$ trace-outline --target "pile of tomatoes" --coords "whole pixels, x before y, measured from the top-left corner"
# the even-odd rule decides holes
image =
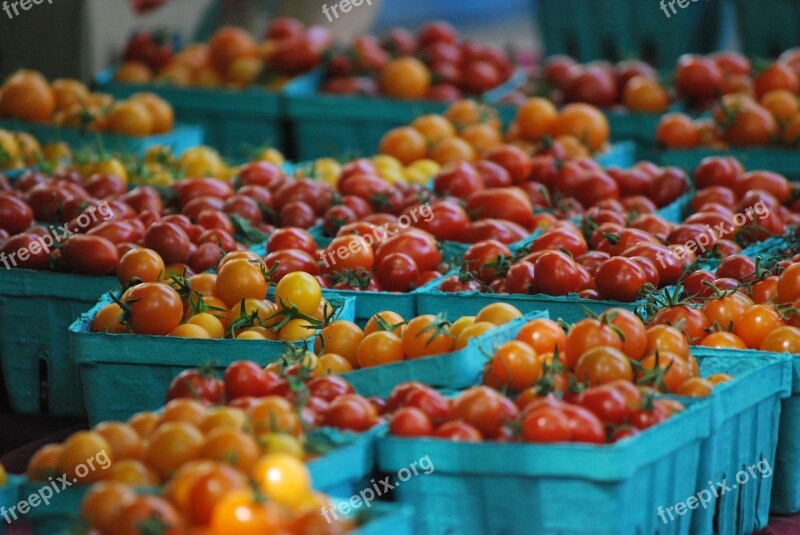
[[[688,342],[678,329],[662,325],[647,328],[635,314],[622,309],[610,309],[597,318],[587,318],[571,326],[567,332],[556,322],[548,319],[533,319],[523,326],[515,339],[498,346],[484,372],[484,385],[469,389],[450,399],[421,383],[406,383],[395,388],[387,401],[391,433],[400,436],[430,436],[460,441],[582,442],[597,443],[615,442],[664,421],[684,408],[679,402],[657,396],[662,392],[692,397],[707,397],[716,385],[732,379],[724,373],[700,379],[698,364],[690,354]]]
[[[696,225],[695,230],[701,234],[706,224],[717,230],[713,233],[706,232],[714,244],[718,238],[732,240],[744,245],[763,240],[768,237],[781,235],[789,227],[800,223],[800,205],[797,201],[798,187],[781,174],[763,170],[756,170],[745,173],[742,164],[733,157],[709,157],[700,162],[694,173],[694,183],[697,190],[690,204],[693,214],[683,221],[685,225]],[[724,237],[720,237],[722,227],[725,231]]]
[[[164,215],[165,207],[160,194],[153,187],[138,187],[128,191],[125,181],[116,174],[96,174],[83,181],[76,171],[59,171],[50,176],[31,170],[14,182],[13,187],[4,181],[0,186],[0,250],[8,256],[14,254],[11,267],[34,269],[52,269],[90,275],[107,275],[115,273],[121,257],[130,250],[147,247],[159,254],[171,273],[200,272],[215,266],[223,251],[233,251],[240,247],[233,238],[235,227],[229,215],[241,211],[238,206],[225,205],[221,202],[213,209],[193,213],[193,219],[181,214]]]
[[[583,225],[579,226],[568,220],[559,221],[549,214],[538,214],[541,230],[524,246],[513,253],[507,245],[495,239],[485,239],[473,244],[464,255],[460,273],[447,278],[439,284],[439,289],[448,292],[470,291],[556,295],[576,294],[585,298],[633,301],[639,298],[646,287],[657,288],[672,284],[678,280],[684,268],[692,263],[694,256],[663,242],[675,226],[658,215],[649,212],[652,202],[644,198],[630,198],[628,203],[606,198],[583,213]],[[647,163],[628,171],[595,171],[590,180],[606,181],[618,188],[611,176],[616,177],[620,184],[628,184],[627,179],[648,181],[646,170],[652,168]],[[661,195],[670,189],[676,194],[688,187],[684,174],[676,169],[657,170],[658,178],[649,179],[662,185]],[[520,210],[521,217],[537,217]],[[505,212],[507,218],[510,211],[507,205]]]
[[[263,42],[243,29],[235,27],[224,27],[215,32],[208,43],[194,43],[177,52],[167,46],[156,43],[150,32],[142,32],[133,36],[126,47],[125,62],[115,72],[115,81],[122,83],[135,83],[140,84],[154,82],[167,83],[178,86],[219,87],[246,88],[258,84],[277,90],[291,77],[310,71],[322,63],[323,56],[332,44],[332,36],[328,30],[320,26],[306,27],[296,19],[281,17],[271,20],[266,29]]]
[[[335,311],[322,296],[319,283],[309,273],[293,272],[282,278],[275,288],[274,302],[267,299],[269,276],[262,260],[253,252],[239,251],[225,256],[220,262],[216,273],[201,273],[187,278],[175,276],[163,281],[165,270],[162,259],[150,249],[131,250],[119,261],[118,276],[125,289],[118,299],[100,309],[92,322],[93,332],[124,333],[217,339],[226,337],[239,339],[295,341],[307,339],[335,315]]]
[[[658,79],[658,73],[652,66],[639,60],[624,60],[615,65],[605,61],[595,61],[585,65],[580,64],[569,56],[557,55],[546,58],[539,72],[535,74],[525,92],[529,94],[545,94],[557,104],[579,102],[603,108],[622,106],[629,111],[647,113],[663,113],[668,107],[671,100],[669,92]],[[520,103],[525,99],[522,91],[516,91],[504,99],[509,102]]]
[[[92,94],[81,81],[70,79],[60,79],[49,83],[43,75],[35,71],[23,70],[10,75],[0,87],[0,117],[40,123],[51,123],[62,126],[87,128],[91,130],[136,136],[145,136],[170,132],[174,125],[174,113],[171,105],[154,93],[139,93],[126,100],[116,100],[105,94]]]
[[[736,254],[723,259],[715,271],[699,270],[686,275],[681,282],[682,297],[676,292],[654,296],[657,309],[649,322],[676,326],[692,344],[716,348],[747,349],[796,354],[800,349],[800,314],[800,256],[792,252],[781,251],[777,254],[781,260],[768,267],[771,262]]]
[[[143,522],[160,522],[165,529],[205,528],[216,534],[277,532],[280,527],[287,533],[307,534],[313,525],[321,533],[341,533],[352,528],[351,523],[326,524],[318,511],[329,502],[327,497],[312,490],[310,474],[304,462],[316,456],[312,431],[318,425],[364,430],[378,423],[378,411],[338,377],[317,377],[306,382],[307,405],[301,409],[294,408],[301,398],[284,380],[249,361],[233,363],[226,372],[224,382],[185,372],[175,379],[169,393],[174,398],[159,412],[136,413],[128,422],[104,422],[89,431],[74,433],[62,444],[48,444],[35,453],[28,466],[28,478],[33,481],[46,481],[49,475],[62,473],[79,485],[95,483],[87,492],[80,512],[89,525],[102,534],[138,534]],[[129,487],[160,487],[163,491],[159,497],[135,495]],[[223,394],[230,400],[229,405],[207,406],[213,400],[219,400]],[[92,471],[80,468],[89,458],[98,460]]]
[[[782,54],[778,60],[754,75],[748,59],[735,53],[726,53],[711,57],[688,55],[679,60],[675,75],[676,89],[688,102],[697,107],[707,107],[713,101],[713,118],[693,120],[685,114],[668,114],[663,117],[656,133],[658,142],[669,148],[748,146],[780,145],[794,147],[800,136],[800,50],[792,49]]]
[[[323,91],[331,93],[373,95],[379,94],[398,99],[425,99],[455,101],[465,95],[478,96],[502,84],[510,78],[514,70],[512,59],[500,47],[471,41],[461,41],[455,29],[445,22],[432,22],[423,26],[415,36],[405,29],[397,28],[388,31],[382,39],[367,34],[357,37],[347,50],[335,50],[326,63]]]
[[[407,320],[395,312],[385,311],[375,314],[368,320],[363,330],[350,321],[334,321],[321,330],[315,342],[315,350],[321,354],[315,364],[314,371],[339,374],[358,369],[450,353],[465,348],[471,339],[477,338],[501,325],[522,316],[521,312],[513,306],[502,303],[492,303],[481,310],[474,316],[463,316],[451,322],[443,315],[423,314]]]
[[[608,122],[600,110],[587,104],[573,104],[558,111],[550,100],[536,97],[525,101],[519,108],[515,118],[504,135],[497,112],[493,107],[470,100],[460,100],[450,105],[443,115],[430,114],[417,118],[408,126],[389,130],[381,140],[380,152],[395,157],[406,165],[419,160],[430,159],[442,165],[451,162],[473,162],[480,159],[488,159],[500,164],[507,159],[519,166],[510,171],[515,182],[521,180],[516,174],[525,172],[524,164],[517,161],[523,156],[529,158],[531,154],[549,154],[562,159],[582,157],[605,150],[610,135]]]

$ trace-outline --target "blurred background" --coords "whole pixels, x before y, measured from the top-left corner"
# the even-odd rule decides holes
[[[528,0],[464,1],[432,2],[424,0],[372,0],[372,8],[365,3],[329,23],[322,11],[323,0],[172,0],[144,15],[138,15],[131,0],[59,0],[50,5],[45,2],[10,19],[0,10],[0,78],[22,67],[39,69],[49,78],[67,76],[90,80],[93,74],[109,66],[118,58],[129,36],[135,29],[161,27],[177,31],[189,40],[208,37],[221,24],[238,24],[260,34],[267,19],[279,15],[292,15],[310,24],[324,24],[343,42],[369,30],[380,32],[397,25],[414,28],[431,19],[445,19],[454,24],[466,38],[476,38],[502,45],[512,44],[530,50],[538,49],[532,2]]]

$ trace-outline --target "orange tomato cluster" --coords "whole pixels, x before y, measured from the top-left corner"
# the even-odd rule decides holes
[[[668,114],[663,117],[657,129],[657,140],[668,148],[712,147],[781,145],[795,148],[800,137],[800,49],[791,49],[782,54],[778,60],[754,76],[749,60],[737,54],[727,53],[712,57],[686,55],[679,60],[675,77],[677,91],[692,104],[702,107],[714,99],[720,99],[713,107],[713,118],[693,120],[684,114]]]
[[[384,135],[380,144],[380,153],[392,156],[407,166],[418,160],[430,159],[441,165],[457,161],[472,162],[485,157],[508,145],[515,145],[531,153],[547,149],[568,157],[587,156],[591,153],[604,150],[609,138],[609,126],[605,117],[596,107],[584,104],[569,105],[559,112],[550,101],[536,97],[528,100],[519,107],[516,117],[505,136],[496,109],[470,100],[461,100],[452,104],[443,115],[430,114],[417,118],[409,126],[392,129]]]
[[[312,490],[310,474],[303,461],[308,457],[304,450],[305,439],[300,417],[285,398],[267,395],[246,407],[209,407],[190,398],[170,401],[159,414],[149,412],[136,414],[127,422],[104,422],[89,431],[76,432],[63,443],[44,446],[31,458],[27,473],[31,481],[45,481],[53,474],[64,474],[82,484],[97,483],[88,490],[81,508],[81,515],[100,535],[139,534],[140,523],[159,520],[169,529],[204,529],[213,534],[258,533],[307,533],[318,521],[320,506],[329,505],[327,497]],[[160,487],[164,488],[161,496],[137,496],[131,487]],[[350,525],[333,523],[337,531],[318,531],[322,533],[341,533]],[[96,459],[94,469],[84,470],[88,459]]]
[[[746,274],[739,286],[729,289],[718,288],[713,295],[688,296],[697,303],[679,304],[661,309],[653,318],[653,322],[677,325],[692,343],[713,348],[746,349],[795,354],[800,352],[800,263],[789,263],[779,276],[765,272],[760,279],[756,279],[755,270]],[[718,273],[734,263],[745,263],[740,255],[729,257],[729,262],[720,266]],[[721,278],[711,283],[722,285]],[[751,261],[751,267],[755,265],[755,261]]]
[[[323,355],[318,360],[325,360],[325,372],[339,374],[354,370],[406,360],[439,355],[465,348],[470,340],[514,319],[522,316],[521,312],[511,305],[503,303],[492,303],[481,310],[474,316],[464,316],[451,323],[441,315],[423,314],[406,321],[396,312],[384,311],[371,317],[363,330],[349,321],[335,321],[322,329],[315,342],[315,350]]]
[[[99,93],[90,93],[87,87],[79,81],[70,79],[59,79],[49,83],[43,75],[35,71],[23,70],[11,75],[0,88],[0,116],[39,123],[53,123],[60,126],[79,127],[87,126],[91,130],[137,136],[145,136],[170,132],[174,125],[174,111],[168,103],[153,93],[140,93],[128,99],[115,101],[110,95]]]
[[[550,391],[567,392],[573,383],[594,387],[617,381],[622,381],[650,387],[655,391],[695,397],[706,397],[718,382],[729,380],[727,376],[700,377],[698,363],[690,352],[689,341],[679,329],[657,321],[648,327],[633,313],[624,309],[609,309],[596,318],[588,318],[575,323],[565,332],[557,322],[545,319],[534,319],[521,328],[516,339],[500,346],[484,370],[484,382],[492,387],[539,396]]]
[[[570,57],[563,55],[554,55],[546,59],[526,90],[530,94],[545,95],[559,104],[580,102],[604,108],[610,108],[622,104],[628,111],[647,113],[663,113],[668,108],[671,99],[668,90],[658,79],[658,73],[651,65],[639,60],[624,60],[614,64],[604,61],[596,61],[586,64],[580,64]],[[518,91],[505,98],[512,102],[520,101],[522,97]]]
[[[267,87],[278,89],[292,76],[311,70],[321,62],[324,51],[330,46],[332,39],[327,29],[320,27],[307,28],[294,19],[277,18],[267,27],[264,41],[260,41],[243,29],[236,27],[224,27],[218,30],[207,43],[195,43],[175,54],[155,62],[141,48],[150,47],[151,43],[139,44],[142,36],[135,36],[129,44],[125,62],[115,72],[115,81],[122,83],[138,83],[161,82],[179,86],[226,87],[245,88],[257,84],[269,76]]]
[[[254,253],[243,251],[230,253],[219,263],[217,273],[201,273],[188,278],[176,277],[164,281],[165,268],[161,256],[149,249],[139,248],[128,252],[121,259],[118,268],[118,277],[126,290],[118,300],[103,307],[93,319],[92,330],[98,332],[174,336],[192,338],[232,338],[250,340],[271,340],[294,341],[307,339],[328,320],[331,307],[322,297],[320,285],[313,276],[298,271],[288,274],[277,284],[274,303],[266,298],[269,283],[263,260]]]

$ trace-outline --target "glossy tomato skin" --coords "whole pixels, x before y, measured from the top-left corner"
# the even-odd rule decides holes
[[[496,265],[501,258],[509,258],[512,256],[510,251],[507,246],[496,240],[485,240],[474,244],[469,247],[464,256],[462,263],[477,279],[487,284],[497,276],[498,272]]]
[[[224,386],[222,381],[215,377],[204,374],[198,370],[185,370],[173,379],[167,391],[167,401],[180,398],[196,399],[207,404],[212,404],[219,403],[222,399],[224,392]]]
[[[147,230],[144,237],[144,242],[145,246],[156,251],[167,264],[172,263],[180,263],[184,262],[188,259],[190,252],[190,239],[184,230],[176,224],[168,222],[159,221],[150,226]]]
[[[71,270],[78,273],[90,275],[108,275],[115,274],[120,257],[115,244],[108,240],[99,236],[77,235],[68,239],[62,251],[62,257]]]
[[[267,270],[277,267],[270,277],[273,282],[278,282],[289,273],[296,271],[302,271],[314,275],[320,274],[320,269],[314,257],[303,251],[287,249],[289,250],[279,250],[274,252],[270,252],[264,259]]]
[[[409,228],[382,241],[375,250],[375,260],[378,264],[387,256],[393,253],[402,253],[407,255],[415,261],[420,272],[434,270],[442,262],[442,253],[438,248],[435,240],[429,233],[413,228]]]
[[[438,201],[431,204],[429,214],[421,218],[419,214],[419,206],[410,206],[404,211],[405,215],[414,220],[414,213],[417,220],[413,222],[414,226],[431,234],[436,240],[464,242],[470,220],[465,210],[459,205],[454,202],[446,201]]]
[[[636,300],[647,281],[644,270],[633,260],[622,257],[613,257],[601,264],[595,274],[595,281],[600,295],[607,299],[629,302]]]
[[[464,199],[474,192],[483,190],[486,186],[483,177],[474,166],[466,162],[454,162],[444,166],[439,172],[434,179],[434,191],[440,195],[452,195]]]
[[[559,251],[550,251],[542,254],[533,265],[536,274],[535,283],[537,291],[550,295],[566,295],[580,290],[580,271],[573,259]]]
[[[420,272],[414,260],[408,255],[401,253],[393,253],[384,257],[376,266],[375,275],[378,283],[384,291],[395,292],[406,292],[411,290],[419,278]]]
[[[24,201],[9,194],[4,194],[0,196],[0,228],[4,229],[10,234],[17,234],[26,230],[33,222],[34,215],[32,210]]]
[[[50,249],[46,239],[37,234],[29,233],[22,233],[12,236],[4,241],[0,247],[0,262],[6,268],[12,268],[16,267],[20,268],[41,270],[49,268],[50,262]]]

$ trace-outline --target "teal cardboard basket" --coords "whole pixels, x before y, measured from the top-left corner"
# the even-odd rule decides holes
[[[578,535],[685,534],[690,532],[690,519],[685,516],[665,525],[657,514],[659,506],[667,507],[695,494],[702,441],[709,435],[709,407],[697,404],[662,424],[628,440],[605,446],[573,444],[548,445],[509,443],[470,443],[431,439],[414,439],[389,436],[378,440],[378,467],[385,473],[394,474],[395,496],[399,502],[413,505],[416,511],[416,533],[431,534],[483,535],[491,533],[514,535]],[[426,455],[435,469],[430,474],[413,476],[406,481],[398,481],[400,471]]]
[[[534,311],[548,311],[552,319],[562,319],[570,323],[578,321],[586,317],[586,309],[599,314],[610,308],[618,307],[633,311],[643,303],[643,301],[623,302],[604,300],[596,300],[581,298],[576,295],[558,296],[551,296],[543,294],[528,295],[524,294],[507,294],[481,293],[476,291],[451,293],[437,290],[442,279],[438,279],[420,288],[416,293],[418,314],[446,312],[451,319],[466,315],[474,315],[484,307],[495,302],[507,303],[515,306],[524,314]],[[446,275],[455,275],[458,271],[452,271]]]
[[[732,156],[738,159],[747,171],[766,169],[781,174],[794,181],[800,180],[800,152],[790,149],[774,147],[755,147],[751,148],[735,148],[721,149],[699,148],[679,150],[663,150],[659,152],[659,162],[663,165],[668,165],[681,168],[691,173],[704,158],[712,156]]]
[[[514,339],[522,326],[532,319],[549,317],[547,311],[529,313],[525,315],[469,341],[467,347],[446,354],[403,361],[355,370],[342,375],[361,395],[388,397],[394,387],[407,381],[419,381],[438,389],[451,390],[459,390],[479,383],[483,369],[494,349],[501,344]]]
[[[691,191],[686,193],[668,205],[657,210],[656,214],[673,223],[682,223],[687,216],[691,213],[691,202],[695,195],[695,192]]]
[[[205,143],[219,150],[231,158],[246,160],[257,148],[268,145],[286,153],[288,147],[284,123],[283,98],[281,93],[255,87],[246,89],[183,87],[164,84],[121,84],[114,81],[114,70],[110,69],[99,74],[95,81],[97,88],[118,98],[126,98],[138,92],[147,91],[156,93],[171,104],[178,121],[200,127],[205,135]]]
[[[377,438],[385,434],[386,430],[385,425],[378,425],[372,429],[360,434],[325,427],[313,430],[308,435],[308,441],[321,441],[335,448],[306,463],[310,471],[314,488],[328,495],[348,497],[357,494],[363,489],[371,486],[370,480],[375,467],[375,451]]]
[[[792,355],[791,368],[791,396],[782,400],[780,414],[780,419],[775,460],[773,465],[772,488],[770,507],[771,514],[784,515],[800,512],[800,359]],[[755,359],[765,355],[774,356],[773,354],[749,350],[739,350],[727,349],[709,350],[693,347],[692,353],[702,352],[716,355],[718,364],[724,359],[747,358]]]
[[[417,117],[427,114],[442,114],[450,106],[448,102],[420,100],[408,101],[377,97],[326,94],[319,91],[323,75],[320,69],[292,80],[285,88],[286,109],[291,125],[292,136],[297,159],[308,160],[324,157],[367,156],[377,154],[381,138],[391,129],[407,125]],[[488,102],[496,101],[506,94],[524,83],[526,76],[523,71],[516,71],[506,83],[482,96]]]
[[[547,55],[568,54],[583,62],[600,59],[615,61],[630,58],[642,59],[661,69],[671,69],[680,55],[688,52],[705,53],[717,50],[721,12],[721,2],[693,2],[684,9],[677,9],[677,13],[669,12],[669,18],[660,8],[658,2],[644,2],[640,0],[535,0],[535,17],[542,34],[544,50]]]
[[[192,339],[158,336],[98,333],[91,331],[91,322],[102,307],[112,302],[110,296],[105,296],[87,313],[81,314],[69,328],[69,351],[79,367],[87,415],[91,426],[106,420],[125,420],[137,412],[156,409],[163,405],[169,383],[182,371],[211,363],[220,371],[236,360],[252,360],[264,365],[275,360],[285,352],[286,343],[272,340]],[[354,313],[354,301],[325,295],[337,309],[337,318],[352,320]]]
[[[414,509],[405,505],[374,502],[360,518],[362,521],[352,535],[414,535]]]
[[[798,45],[797,29],[800,24],[800,4],[792,0],[762,0],[758,2],[750,2],[746,0],[733,0],[739,22],[738,26],[741,38],[743,50],[747,55],[765,58],[775,58],[787,49]]]
[[[734,381],[719,385],[707,400],[710,410],[710,435],[702,443],[701,458],[694,494],[706,489],[714,488],[721,494],[717,497],[710,496],[707,508],[697,508],[692,516],[692,533],[725,535],[751,533],[765,527],[768,522],[778,439],[782,400],[791,394],[792,363],[788,356],[775,354],[735,351],[723,353],[713,349],[693,347],[692,354],[698,359],[702,377],[717,373],[728,373],[734,376]],[[717,483],[726,484],[732,490],[723,492]],[[754,471],[759,462],[763,471]],[[764,473],[769,466],[769,474]]]
[[[131,154],[141,156],[151,147],[156,145],[170,147],[172,151],[179,154],[189,148],[203,144],[203,132],[201,128],[187,124],[177,123],[171,132],[148,136],[133,136],[101,132],[93,132],[83,129],[46,124],[6,119],[0,119],[0,128],[10,130],[27,132],[33,135],[42,145],[57,142],[66,142],[71,148],[79,148],[83,146],[89,146],[94,147],[99,140],[105,150],[109,152]]]
[[[0,487],[0,511],[3,511],[8,516],[8,520],[3,516],[0,516],[0,535],[5,535],[9,526],[9,520],[14,521],[13,516],[8,511],[9,508],[17,504],[20,498],[20,489],[25,479],[25,476],[20,476],[8,474],[7,482]]]
[[[20,413],[49,413],[53,415],[81,417],[85,415],[79,369],[76,362],[70,358],[68,329],[70,324],[78,315],[94,305],[103,293],[118,286],[116,277],[98,277],[22,269],[3,270],[0,283],[0,356],[5,384],[13,411]]]

